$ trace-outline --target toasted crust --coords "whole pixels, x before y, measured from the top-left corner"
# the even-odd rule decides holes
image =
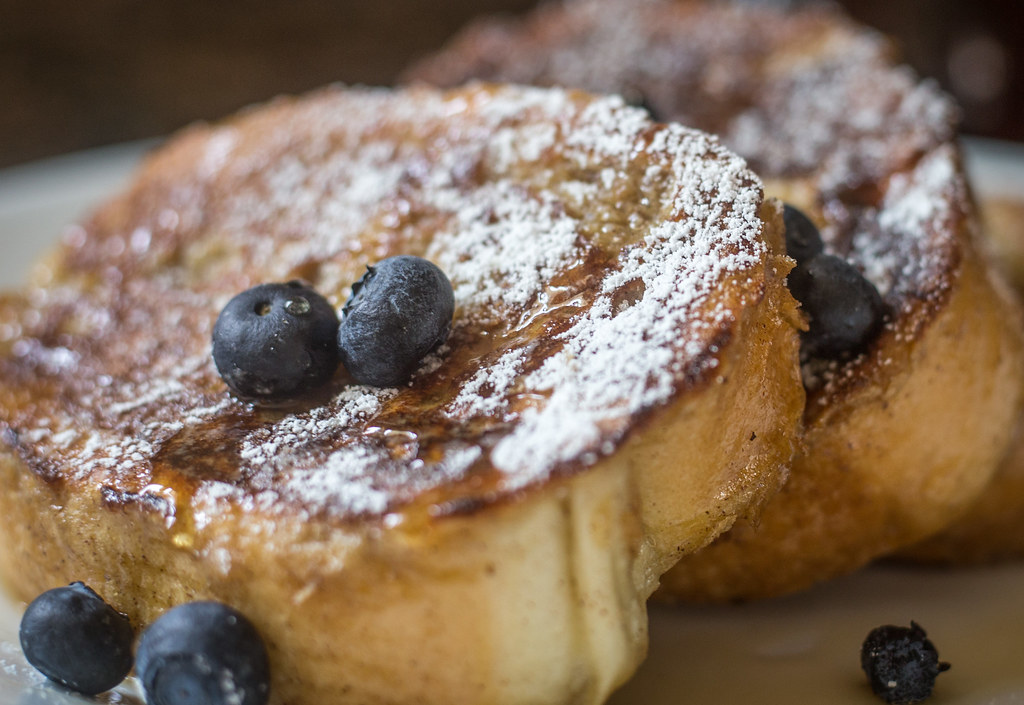
[[[598,703],[630,674],[646,649],[645,599],[677,556],[706,544],[782,480],[804,399],[796,359],[798,314],[782,283],[787,270],[778,204],[763,202],[760,184],[741,161],[704,134],[656,123],[618,101],[575,92],[478,85],[445,93],[423,88],[395,92],[335,89],[253,110],[218,126],[193,128],[150,157],[129,190],[101,209],[38,270],[33,288],[0,301],[6,339],[0,344],[0,472],[8,489],[0,500],[0,569],[22,598],[69,580],[84,580],[141,626],[172,605],[191,599],[222,599],[248,614],[267,640],[273,667],[272,700],[281,703]],[[397,252],[426,255],[442,266],[454,283],[457,306],[451,339],[399,390],[353,386],[340,371],[330,387],[288,409],[263,409],[232,400],[209,359],[210,332],[220,307],[236,292],[258,282],[304,277],[338,306],[367,263]]]
[[[482,20],[454,39],[448,48],[411,69],[408,78],[448,85],[476,76],[617,92],[649,105],[656,115],[721,134],[766,180],[766,191],[804,209],[821,227],[828,251],[844,256],[878,286],[890,313],[884,330],[865,353],[849,361],[810,360],[804,369],[808,393],[803,451],[795,461],[789,484],[764,510],[697,555],[687,558],[666,577],[662,595],[671,599],[746,600],[789,592],[856,568],[876,557],[935,533],[961,515],[985,487],[1008,440],[1021,400],[1022,351],[1019,312],[974,244],[976,225],[954,140],[956,110],[931,82],[920,82],[906,67],[896,67],[887,41],[826,6],[784,11],[763,6],[689,1],[571,0],[547,5],[521,21]]]
[[[958,268],[952,295],[939,312],[909,343],[883,345],[893,357],[866,359],[857,371],[858,381],[847,380],[844,388],[807,415],[804,436],[808,451],[795,457],[789,481],[755,521],[739,523],[704,552],[687,558],[666,576],[663,588],[670,594],[717,601],[782,594],[842,573],[903,546],[913,537],[930,536],[958,518],[986,491],[1010,439],[1015,393],[1002,388],[1003,380],[1018,378],[1021,361],[1012,321],[1002,307],[991,305],[991,275],[972,257]],[[982,364],[987,373],[949,375],[949,370],[969,370]]]
[[[940,533],[901,551],[899,557],[916,561],[947,564],[976,564],[1024,558],[1024,472],[1024,416],[1017,421],[1010,449],[1001,461],[995,475],[965,514]],[[997,197],[983,200],[980,207],[986,242],[997,263],[1020,297],[1024,291],[1024,203],[1018,200]]]

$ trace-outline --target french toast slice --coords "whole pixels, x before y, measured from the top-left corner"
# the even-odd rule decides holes
[[[899,557],[921,562],[960,565],[988,563],[1024,558],[1024,444],[1024,415],[1017,422],[1010,448],[1000,463],[992,480],[967,511],[943,531],[899,552]],[[979,206],[986,245],[1019,297],[1024,294],[1024,201],[1005,197],[981,198]]]
[[[977,224],[955,141],[956,109],[937,87],[896,64],[889,42],[828,6],[772,7],[765,4],[660,0],[568,0],[545,5],[519,20],[484,19],[468,27],[444,49],[409,69],[406,79],[450,86],[471,78],[569,86],[616,93],[649,107],[658,119],[678,121],[718,134],[764,178],[767,192],[804,210],[822,230],[826,251],[852,263],[881,292],[887,314],[882,331],[858,354],[825,359],[805,355],[804,376],[808,393],[802,449],[785,487],[764,509],[667,574],[660,595],[672,599],[731,601],[779,595],[855,569],[873,559],[936,533],[966,511],[987,486],[1007,445],[1021,404],[1022,352],[1020,311],[977,246]]]
[[[334,88],[250,110],[219,125],[193,127],[150,156],[127,191],[103,206],[38,268],[29,289],[0,298],[0,530],[0,572],[23,600],[69,580],[83,580],[141,627],[175,604],[200,598],[224,601],[247,615],[266,639],[272,667],[271,702],[295,705],[394,703],[599,703],[632,673],[646,649],[646,601],[664,569],[711,540],[782,481],[804,402],[797,357],[799,316],[787,289],[781,213],[744,162],[703,132],[653,123],[644,111],[582,92],[479,84],[447,92],[422,87],[398,91]],[[235,294],[259,282],[305,279],[339,309],[368,264],[397,253],[425,256],[438,264],[454,284],[456,308],[450,337],[401,389],[355,386],[342,369],[327,387],[283,409],[233,399],[211,361],[210,334],[220,309]]]

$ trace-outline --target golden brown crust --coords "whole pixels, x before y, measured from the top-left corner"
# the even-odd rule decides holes
[[[752,522],[740,522],[703,552],[685,558],[665,576],[662,588],[666,596],[718,601],[783,594],[842,573],[906,545],[909,538],[933,535],[965,512],[985,492],[1011,435],[1010,423],[1019,395],[1002,387],[1004,379],[1017,380],[1022,360],[1017,322],[993,297],[989,271],[975,256],[966,255],[950,300],[912,343],[889,347],[901,355],[877,362],[861,385],[847,387],[840,401],[832,400],[809,419],[804,435],[807,451],[795,457],[789,481]],[[986,374],[969,372],[977,366]],[[956,370],[955,384],[949,370]]]
[[[1024,291],[1024,201],[1020,197],[1012,198],[1004,196],[983,197],[979,206],[986,247],[993,260],[1017,292]]]
[[[975,221],[954,139],[956,110],[935,85],[894,64],[889,42],[826,5],[783,11],[762,5],[690,1],[570,0],[547,5],[520,21],[481,20],[454,39],[445,50],[409,70],[409,78],[449,85],[473,76],[618,92],[650,106],[656,115],[717,132],[765,178],[767,192],[803,208],[821,227],[827,251],[847,258],[879,288],[890,313],[884,330],[863,355],[848,361],[811,360],[803,367],[808,396],[804,453],[796,460],[789,485],[757,516],[669,574],[663,596],[702,599],[745,599],[787,592],[860,566],[872,558],[936,532],[963,512],[991,476],[1020,403],[1021,338],[1015,305],[990,278],[987,262],[974,251]],[[977,433],[950,433],[954,441],[937,450],[935,429],[969,427]],[[971,424],[957,420],[969,407]],[[907,487],[919,488],[908,503]]]
[[[941,532],[899,552],[899,558],[925,562],[957,565],[986,563],[1024,558],[1024,533],[1021,528],[1024,517],[1024,417],[1018,419],[1009,451],[1002,459],[991,481],[963,515]],[[979,204],[986,242],[996,263],[1020,296],[1024,289],[1024,201],[998,197],[984,200]]]
[[[619,101],[573,92],[479,85],[445,93],[423,88],[397,92],[331,89],[187,132],[150,158],[132,186],[69,236],[27,291],[0,301],[8,336],[0,350],[0,473],[8,490],[0,499],[0,570],[23,599],[59,583],[83,579],[141,625],[188,598],[222,599],[249,614],[269,642],[278,703],[598,703],[629,675],[645,652],[645,599],[677,555],[705,544],[781,482],[804,403],[796,356],[798,313],[782,282],[791,263],[782,253],[781,213],[742,162],[704,134],[654,123]],[[352,386],[341,371],[326,390],[289,409],[256,408],[232,399],[209,361],[209,332],[223,302],[252,283],[303,276],[338,305],[367,262],[398,252],[424,254],[440,263],[454,282],[457,305],[452,337],[401,390]],[[692,459],[683,473],[673,462],[682,455]]]
[[[760,266],[756,204],[747,194],[729,201],[730,189],[758,188],[712,141],[649,124],[639,111],[556,92],[519,99],[482,87],[440,100],[421,90],[423,109],[453,114],[411,121],[418,97],[402,103],[369,93],[363,105],[336,91],[294,106],[284,101],[215,130],[194,131],[150,161],[132,191],[100,212],[80,233],[73,232],[52,269],[45,303],[27,312],[16,352],[0,361],[10,392],[32,400],[4,399],[5,423],[16,452],[46,478],[101,480],[115,501],[131,501],[168,468],[171,482],[199,485],[224,479],[254,495],[273,482],[278,504],[293,499],[267,470],[271,455],[292,473],[354,448],[371,456],[364,498],[325,500],[322,509],[341,516],[387,513],[442,485],[444,498],[485,504],[554,475],[574,472],[622,441],[627,430],[674,393],[706,384],[717,362],[714,346],[728,344],[735,313],[764,295],[764,285],[745,283],[749,269]],[[338,305],[365,264],[398,251],[437,258],[453,277],[459,306],[449,345],[425,365],[414,386],[396,391],[354,387],[342,373],[324,394],[284,410],[256,408],[229,399],[208,355],[212,320],[227,297],[257,282],[306,278]],[[703,165],[736,180],[708,186],[703,193],[678,187],[683,170],[707,179]],[[649,227],[655,240],[671,243],[692,236],[694,244],[661,246],[658,265],[636,245]],[[707,220],[695,230],[686,213],[694,199],[709,199]],[[646,287],[677,287],[679,307],[658,307],[667,291],[645,295]],[[282,443],[314,445],[302,458],[282,460]],[[642,351],[657,345],[671,348],[674,359],[662,366]],[[192,452],[218,443],[224,451],[196,467]],[[597,132],[592,143],[574,144],[559,131]],[[411,451],[423,466],[397,473]],[[496,135],[493,144],[479,147],[474,130]],[[622,160],[633,144],[641,151],[627,171]],[[613,336],[636,352],[629,357],[610,346]],[[373,112],[410,111],[378,124]],[[518,443],[502,442],[512,431],[533,433]],[[352,163],[338,166],[330,156],[352,152]],[[707,241],[707,224],[725,237]],[[636,318],[633,334],[619,310]],[[671,271],[685,257],[697,265]],[[281,131],[286,116],[296,127]],[[416,435],[398,439],[402,427]]]

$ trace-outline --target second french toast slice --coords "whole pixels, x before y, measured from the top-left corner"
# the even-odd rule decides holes
[[[699,555],[688,558],[666,576],[661,594],[672,599],[738,601],[792,592],[855,569],[953,525],[986,490],[1008,445],[1020,410],[1024,352],[1019,307],[981,250],[977,221],[956,142],[956,106],[935,86],[897,63],[888,40],[824,3],[781,8],[762,4],[692,0],[569,0],[546,3],[521,19],[480,19],[407,73],[409,78],[450,86],[471,78],[566,86],[617,93],[652,110],[657,119],[678,121],[718,134],[764,178],[767,193],[799,207],[821,229],[825,256],[877,289],[883,315],[870,336],[847,348],[820,355],[813,313],[802,353],[808,394],[803,451],[795,458],[790,480],[757,517],[741,523]],[[831,298],[835,309],[844,303],[849,290]]]

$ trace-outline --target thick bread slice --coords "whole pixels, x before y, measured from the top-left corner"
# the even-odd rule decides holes
[[[871,352],[817,389],[809,390],[803,437],[808,450],[796,456],[789,481],[756,522],[738,524],[703,553],[687,558],[665,578],[666,593],[716,601],[783,594],[846,571],[959,522],[966,511],[989,493],[1012,433],[1020,397],[1021,353],[1018,315],[1002,296],[1003,287],[969,244],[968,221],[958,214],[947,232],[961,239],[954,251],[960,259],[947,272],[934,274],[943,291],[941,300],[908,305],[904,327],[888,326]]]
[[[966,513],[941,532],[900,552],[900,557],[916,561],[960,565],[1024,559],[1024,415],[1018,419],[1010,449],[1003,458],[992,480]],[[1000,267],[1019,296],[1024,295],[1024,201],[1007,198],[996,197],[981,200],[980,207],[986,243],[993,254],[993,259]]]
[[[641,110],[579,92],[478,85],[449,92],[332,89],[255,109],[217,126],[192,128],[148,159],[131,188],[69,234],[26,291],[0,302],[1,571],[22,599],[71,580],[84,580],[141,626],[186,599],[222,599],[249,615],[269,642],[273,671],[272,701],[291,705],[337,703],[599,703],[633,672],[646,647],[645,600],[677,557],[707,543],[781,482],[802,408],[795,304],[785,289],[780,211],[745,164],[704,133],[652,123]],[[210,332],[220,309],[234,294],[259,282],[306,278],[340,308],[366,265],[396,252],[428,256],[451,276],[457,304],[451,337],[402,389],[354,386],[341,370],[330,386],[291,409],[258,408],[230,398],[210,359]]]
[[[804,369],[808,390],[805,449],[795,461],[790,482],[755,521],[742,524],[699,555],[686,559],[665,578],[664,597],[725,600],[756,598],[793,591],[864,565],[869,560],[932,535],[961,516],[984,489],[1009,441],[1020,404],[1023,369],[1020,312],[974,243],[977,228],[955,141],[955,109],[931,82],[923,82],[895,63],[885,38],[852,22],[830,5],[784,10],[763,4],[661,0],[569,0],[547,4],[520,21],[484,20],[468,28],[445,49],[409,70],[409,78],[449,86],[473,77],[616,92],[650,107],[655,115],[717,133],[765,178],[767,192],[803,209],[821,226],[827,251],[845,257],[880,289],[890,314],[884,330],[862,355],[850,360],[809,360]]]

